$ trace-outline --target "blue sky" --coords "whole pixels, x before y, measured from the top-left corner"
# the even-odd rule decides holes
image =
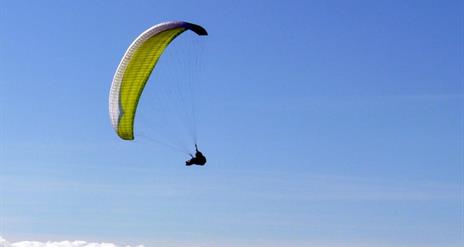
[[[0,111],[0,236],[11,241],[29,240],[54,241],[79,239],[154,246],[459,246],[464,243],[462,231],[463,169],[463,62],[462,35],[463,5],[457,1],[93,1],[0,1]],[[151,142],[123,142],[116,138],[108,117],[108,92],[114,72],[126,48],[138,34],[153,25],[166,20],[185,20],[203,25],[210,34],[203,43],[201,83],[202,91],[197,94],[199,142],[209,161],[206,167],[184,167],[185,155]],[[166,66],[165,73],[176,73]]]

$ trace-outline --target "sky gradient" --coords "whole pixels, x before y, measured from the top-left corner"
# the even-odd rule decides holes
[[[11,242],[27,240],[46,241],[80,240],[146,246],[296,246],[463,246],[463,136],[463,1],[73,1],[0,1],[0,236]],[[199,145],[208,157],[207,167],[187,167],[182,164],[188,156],[144,139],[125,143],[116,137],[108,117],[108,92],[116,68],[126,48],[141,32],[153,25],[168,20],[182,20],[200,24],[210,32],[203,44],[201,90],[197,95]],[[164,73],[178,73],[165,66]],[[149,86],[158,82],[152,77]]]

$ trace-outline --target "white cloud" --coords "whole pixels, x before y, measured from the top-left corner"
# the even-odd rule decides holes
[[[0,236],[0,247],[121,247],[123,246],[119,246],[112,243],[100,243],[81,241],[66,241],[55,242],[47,241],[49,242],[27,241],[22,241],[18,242],[10,243],[6,240]],[[143,245],[139,245],[135,247],[144,247]],[[124,246],[127,247],[131,247],[129,246]]]

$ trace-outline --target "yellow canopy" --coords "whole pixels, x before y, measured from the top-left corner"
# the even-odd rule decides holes
[[[134,140],[134,120],[138,102],[148,79],[161,55],[170,42],[186,30],[191,30],[199,35],[207,35],[207,31],[202,27],[191,23],[178,21],[167,22],[156,25],[143,32],[137,39],[136,38],[127,50],[118,67],[112,82],[109,99],[109,111],[112,125],[119,137],[125,140]]]

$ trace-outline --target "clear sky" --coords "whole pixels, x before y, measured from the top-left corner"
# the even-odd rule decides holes
[[[463,246],[463,236],[463,73],[463,1],[148,1],[10,1],[0,0],[0,236],[10,241],[33,240],[44,241],[81,240],[150,246],[266,246]],[[197,95],[199,142],[209,161],[206,167],[185,167],[183,163],[187,156],[150,142],[123,142],[116,137],[108,117],[108,93],[114,72],[125,50],[137,35],[154,24],[169,20],[185,20],[203,25],[211,35],[205,38],[201,82],[204,89]]]

